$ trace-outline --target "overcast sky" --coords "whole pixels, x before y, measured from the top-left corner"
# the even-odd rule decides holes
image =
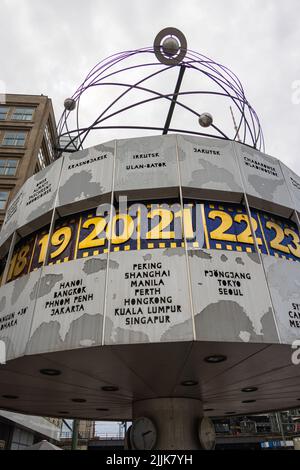
[[[300,0],[225,0],[50,0],[0,0],[0,35],[1,53],[0,82],[4,83],[8,92],[15,93],[45,94],[52,98],[57,119],[61,115],[63,99],[72,94],[91,68],[100,60],[116,52],[153,45],[154,36],[165,26],[177,27],[184,32],[190,49],[198,51],[226,65],[238,75],[242,82],[248,99],[259,115],[264,130],[267,153],[276,156],[300,173],[299,149],[300,145],[299,123],[300,119],[300,30],[299,26],[300,12]]]

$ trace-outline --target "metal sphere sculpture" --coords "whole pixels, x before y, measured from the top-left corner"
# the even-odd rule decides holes
[[[172,37],[165,39],[162,46],[164,54],[171,57],[175,56],[178,52],[180,48],[180,45],[176,39]]]
[[[112,129],[124,129],[161,132],[165,135],[169,132],[182,133],[238,141],[264,152],[264,137],[258,116],[246,98],[242,84],[236,75],[227,67],[197,52],[187,49],[187,41],[182,32],[174,28],[165,28],[156,37],[153,46],[115,54],[101,61],[92,69],[73,95],[65,100],[63,112],[58,124],[58,134],[61,147],[59,151],[74,151],[83,149],[86,140],[91,132]],[[108,105],[99,105],[97,117],[87,125],[81,125],[81,100],[89,91],[101,88],[117,90],[117,94]],[[143,123],[143,114],[140,108],[150,104],[156,105],[160,101],[164,101],[170,107],[164,122],[156,118],[153,124]],[[226,99],[227,105],[225,110],[226,118],[232,120],[226,130],[223,123],[208,109],[203,109],[203,100],[209,98]],[[175,107],[190,114],[193,125],[186,129],[170,125]],[[167,72],[174,69],[179,71],[175,89],[173,89],[174,76],[165,82],[169,89],[167,93],[148,85],[154,78],[162,80]],[[186,89],[183,85],[183,76],[188,74],[197,74],[195,82],[198,86],[200,75],[207,85],[204,89]],[[133,109],[139,112],[139,124],[130,124],[127,113]],[[126,73],[130,71],[136,74],[132,81],[125,81]],[[76,123],[72,128],[70,123],[76,110]],[[146,97],[140,99],[142,92]]]
[[[206,128],[212,125],[213,121],[213,116],[209,113],[204,113],[200,115],[199,119],[199,123],[201,127],[205,127]]]

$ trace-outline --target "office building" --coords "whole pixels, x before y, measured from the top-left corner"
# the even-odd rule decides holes
[[[0,103],[0,227],[2,226],[5,215],[6,208],[20,188],[29,177],[47,166],[55,160],[56,156],[56,151],[55,151],[57,139],[55,118],[51,100],[47,96],[8,94],[5,97],[5,102]]]

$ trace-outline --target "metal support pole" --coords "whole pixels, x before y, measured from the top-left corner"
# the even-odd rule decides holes
[[[79,426],[80,420],[76,419],[73,420],[72,438],[71,450],[77,450],[78,446],[78,442]]]
[[[282,438],[282,439],[285,443],[286,440],[283,427],[282,423],[281,416],[280,412],[276,412],[275,415],[276,415],[276,419],[278,424],[279,430],[281,434]]]
[[[185,66],[181,65],[179,74],[175,89],[173,96],[172,102],[171,102],[168,114],[164,128],[163,133],[163,135],[167,134],[169,129],[174,110],[176,104],[177,98],[181,85],[183,77],[185,70]]]

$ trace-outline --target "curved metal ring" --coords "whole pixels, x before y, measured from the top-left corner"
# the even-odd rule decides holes
[[[226,97],[230,100],[237,112],[237,120],[233,135],[227,135],[213,123],[210,133],[200,131],[192,126],[188,129],[181,129],[170,128],[169,132],[185,133],[239,141],[254,148],[264,151],[264,140],[263,133],[258,116],[247,100],[242,84],[236,75],[226,67],[199,53],[194,51],[187,50],[181,64],[169,64],[170,58],[177,62],[181,47],[177,38],[172,33],[181,34],[174,28],[167,28],[160,32],[156,41],[156,52],[153,47],[149,47],[117,53],[99,62],[89,73],[72,97],[76,102],[76,128],[70,130],[68,120],[71,112],[64,109],[58,125],[58,136],[68,136],[70,140],[62,150],[59,145],[58,151],[73,151],[74,147],[78,150],[83,149],[83,146],[91,131],[109,129],[131,129],[155,131],[164,131],[162,127],[158,125],[149,126],[145,125],[138,126],[130,123],[126,125],[112,125],[110,119],[136,107],[160,100],[172,101],[175,92],[162,93],[158,90],[143,86],[144,83],[163,74],[174,67],[184,67],[187,71],[201,73],[221,90],[215,91],[186,89],[178,93],[176,104],[199,118],[200,113],[198,109],[186,105],[184,98],[195,94],[218,95]],[[80,126],[79,117],[80,100],[89,89],[102,86],[109,86],[126,87],[120,91],[110,104],[99,110],[99,115],[89,124],[85,126]],[[150,72],[139,78],[127,83],[119,79],[119,74],[131,70],[142,70],[150,67]],[[137,100],[133,97],[128,106],[116,106],[127,94],[136,89],[151,95],[142,100]],[[174,56],[168,56],[169,52],[165,40],[171,37],[176,39],[177,47],[173,47]],[[164,65],[155,57],[157,50],[168,63]],[[133,56],[137,58],[133,65],[125,62]],[[150,60],[141,60],[146,56]]]
[[[176,65],[181,63],[185,56],[187,52],[187,41],[183,33],[179,30],[175,28],[171,27],[167,27],[159,32],[156,37],[154,41],[154,46],[153,46],[156,58],[158,59],[158,61],[165,65]],[[162,48],[161,43],[163,39],[168,36],[174,36],[178,41],[180,45],[180,51],[178,55],[174,57],[167,57],[163,54],[161,50]]]

